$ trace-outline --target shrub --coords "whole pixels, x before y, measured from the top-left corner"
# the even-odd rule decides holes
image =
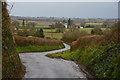
[[[42,28],[41,27],[39,31],[38,29],[35,35],[37,37],[45,38],[44,37],[44,33]]]
[[[62,42],[63,41],[52,39],[45,39],[38,37],[28,37],[16,36],[15,39],[17,46],[17,51],[20,52],[38,52],[47,51],[59,49],[64,48],[64,46]]]
[[[85,31],[82,31],[76,30],[72,32],[69,31],[64,33],[62,39],[63,41],[71,43],[72,42],[76,40],[80,37],[87,35],[89,34]]]
[[[102,35],[103,33],[101,29],[102,28],[96,27],[92,30],[91,29],[91,34]]]
[[[58,22],[53,26],[56,27],[56,31],[57,33],[64,32],[64,27],[65,29],[64,25],[59,22]]]
[[[104,36],[94,35],[88,35],[90,36],[86,36],[78,38],[76,41],[72,42],[71,47],[71,51],[78,49],[84,48],[88,48],[92,46],[98,46],[106,42],[106,39],[105,41]]]
[[[26,37],[27,35],[28,37],[29,33],[27,30],[19,30],[18,32],[17,30],[17,35]]]
[[[106,30],[103,32],[106,40],[112,42],[116,42],[116,43],[120,42],[120,23],[117,23],[113,25],[110,29]]]
[[[37,37],[25,37],[19,36],[15,36],[15,41],[18,47],[19,46],[25,46],[34,45],[43,46],[41,45],[53,46],[62,45],[62,41],[58,40],[50,39],[45,39]]]

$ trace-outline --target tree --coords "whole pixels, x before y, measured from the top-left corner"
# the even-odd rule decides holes
[[[94,26],[89,25],[87,26],[85,27],[87,28],[94,28]]]
[[[110,23],[106,22],[105,21],[102,25],[102,28],[107,28],[112,26]]]
[[[68,26],[69,28],[72,24],[72,21],[69,17],[68,22]]]
[[[55,25],[53,24],[51,25],[49,25],[51,29],[51,37],[53,37],[53,30],[55,27]]]
[[[38,37],[44,38],[44,33],[42,28],[41,27],[39,31],[38,29],[35,36]]]
[[[61,22],[63,23],[67,23],[67,21],[65,19]]]
[[[35,27],[36,25],[37,24],[33,22],[30,22],[26,23],[27,28],[31,27]]]
[[[25,24],[24,20],[25,22],[24,18],[23,21],[22,25],[24,26]]]
[[[29,30],[29,35],[34,36],[36,32],[36,28],[34,27],[30,27]]]
[[[69,18],[68,21],[68,28],[70,28],[71,33],[75,28],[75,26],[72,20]]]
[[[91,29],[91,34],[95,34],[93,29],[92,31]]]
[[[17,21],[13,21],[12,24],[12,30],[14,34],[15,34],[19,27],[20,27],[19,24],[21,24]]]
[[[11,20],[8,13],[7,7],[7,3],[6,2],[2,2],[1,4],[1,0],[0,2],[0,6],[2,5],[2,41],[1,40],[0,42],[2,42],[2,50],[1,49],[2,53],[2,79],[19,78],[22,72],[23,72],[22,68],[23,68],[21,61],[18,54],[16,50],[16,46],[15,44],[14,37],[10,28],[11,26]],[[1,10],[0,12],[1,14]]]
[[[76,25],[72,24],[70,27],[69,31],[72,32],[76,30],[76,28],[77,30]]]
[[[91,29],[91,34],[102,35],[103,33],[100,27],[95,27],[92,31]]]
[[[83,27],[85,27],[85,22],[81,22],[80,25]]]
[[[36,23],[32,22],[28,23],[31,25],[29,26],[35,27],[36,25]]]
[[[60,33],[58,32],[64,32],[64,28],[65,28],[63,24],[59,22],[58,21],[55,25],[56,29],[56,32]]]
[[[19,28],[19,24],[21,24],[17,21],[13,21],[12,24],[14,26],[17,28]]]

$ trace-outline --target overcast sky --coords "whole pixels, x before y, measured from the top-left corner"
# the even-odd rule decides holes
[[[13,2],[9,3],[9,5],[10,8],[13,3],[14,5],[11,11],[10,12],[11,15],[20,16],[24,16],[41,17],[41,16],[48,17],[74,17],[78,18],[76,17],[83,18],[117,18],[118,16],[118,3],[116,2]]]

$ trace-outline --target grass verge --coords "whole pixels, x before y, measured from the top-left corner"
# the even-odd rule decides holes
[[[42,46],[30,45],[29,46],[21,47],[19,46],[18,45],[17,50],[19,53],[26,52],[42,52],[47,51],[60,49],[64,48],[64,45],[54,46],[45,46],[47,45]]]
[[[105,78],[110,79],[120,79],[119,76],[120,76],[119,72],[120,74],[120,62],[119,64],[120,58],[120,44],[111,43],[113,44],[108,44],[104,46],[100,45],[102,46],[95,46],[88,48],[84,48],[78,49],[74,51],[70,52],[69,50],[63,52],[51,54],[47,54],[46,56],[53,58],[64,58],[62,59],[77,61],[77,62],[82,64],[84,65],[96,75],[93,75],[97,78],[101,79]]]

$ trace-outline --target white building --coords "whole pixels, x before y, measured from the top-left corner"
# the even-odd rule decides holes
[[[80,26],[81,29],[84,29],[82,28],[84,27]]]
[[[67,23],[64,24],[65,28],[69,28],[68,27]]]

